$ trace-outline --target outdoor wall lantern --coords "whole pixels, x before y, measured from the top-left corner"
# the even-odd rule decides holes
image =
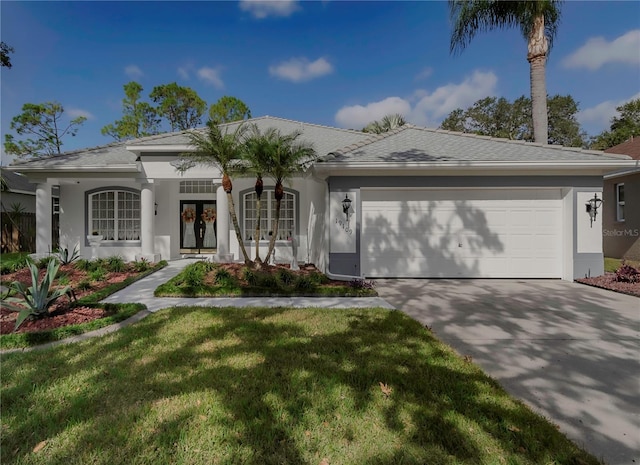
[[[590,223],[592,227],[595,220],[597,216],[598,209],[602,206],[602,199],[597,198],[597,193],[595,193],[593,198],[589,200],[586,206],[586,211],[590,216]]]
[[[158,202],[154,203],[154,208],[155,214],[157,217],[158,211],[158,203],[156,203]]]
[[[349,222],[351,203],[353,202],[348,198],[348,194],[345,194],[345,198],[342,202],[342,206],[344,214],[345,214],[347,222]]]

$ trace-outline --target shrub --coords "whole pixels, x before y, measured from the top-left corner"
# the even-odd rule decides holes
[[[640,271],[631,266],[626,264],[622,264],[615,273],[615,277],[616,281],[621,282],[635,283],[640,282]]]
[[[67,286],[70,284],[70,278],[68,274],[64,273],[60,273],[57,277],[57,283],[58,285]]]
[[[50,260],[47,265],[47,269],[40,283],[38,279],[39,268],[32,262],[27,262],[31,272],[32,285],[29,287],[18,281],[11,282],[8,289],[18,294],[22,298],[3,296],[3,305],[10,310],[15,311],[19,313],[16,321],[15,330],[28,318],[35,319],[45,317],[48,313],[48,308],[61,296],[70,294],[70,288],[67,286],[60,288],[52,289],[53,282],[60,266],[56,260]],[[15,305],[17,303],[23,304],[26,308]]]
[[[105,279],[107,275],[107,270],[101,267],[97,267],[96,269],[90,271],[88,274],[89,279],[93,281],[101,281]]]
[[[58,251],[55,255],[61,265],[65,265],[70,264],[80,259],[81,255],[79,249],[79,244],[76,244],[71,252],[70,252],[68,247],[63,248],[58,250]]]
[[[309,273],[309,278],[314,284],[318,285],[322,284],[326,284],[330,282],[329,278],[324,274],[316,271]]]
[[[258,277],[256,273],[252,270],[246,267],[242,269],[242,278],[246,281],[249,286],[254,286],[254,287],[258,285]]]
[[[88,279],[82,279],[77,285],[77,289],[80,290],[88,290],[92,288],[91,281]]]
[[[302,291],[306,291],[311,290],[315,287],[315,285],[311,279],[307,276],[299,276],[296,281],[295,284],[295,289]]]
[[[280,282],[285,286],[289,286],[295,282],[296,278],[296,277],[292,272],[285,268],[280,268],[277,273],[277,277]]]
[[[38,269],[43,269],[48,268],[49,264],[53,261],[56,262],[56,257],[52,255],[46,257],[44,257],[38,260],[36,265]]]
[[[125,271],[127,267],[125,262],[123,258],[117,255],[109,257],[106,261],[106,266],[109,271],[114,272],[121,272]]]
[[[217,285],[222,286],[233,285],[234,281],[233,277],[229,271],[225,269],[220,269],[216,271],[214,280]]]
[[[90,271],[94,268],[93,263],[89,260],[81,258],[75,262],[75,268],[81,271]]]
[[[183,270],[184,283],[191,287],[201,286],[206,275],[206,271],[204,266],[202,262],[197,262],[189,265]]]
[[[277,277],[269,273],[262,272],[257,275],[258,281],[258,286],[266,288],[278,288],[278,281]]]
[[[149,261],[144,258],[139,259],[141,260],[137,260],[133,262],[133,266],[135,271],[138,272],[143,272],[147,271],[150,267],[150,265]]]
[[[7,259],[6,260],[4,256],[0,264],[0,274],[5,274],[12,273],[21,269],[27,266],[28,262],[27,256],[23,255],[16,258]]]

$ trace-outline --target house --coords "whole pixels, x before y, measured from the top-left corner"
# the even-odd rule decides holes
[[[332,275],[379,277],[575,278],[603,273],[602,214],[589,214],[585,207],[596,195],[602,198],[603,173],[630,168],[634,162],[626,156],[456,133],[407,125],[384,134],[377,135],[266,116],[249,120],[263,130],[273,127],[285,134],[300,130],[302,139],[311,142],[320,158],[286,187],[276,245],[276,261],[288,262],[293,255],[290,237],[296,238],[298,261],[312,263]],[[37,185],[38,223],[37,252],[47,252],[50,243],[49,200],[52,186],[60,185],[60,243],[72,246],[78,242],[84,255],[173,259],[194,254],[212,255],[221,260],[240,258],[239,246],[229,220],[227,197],[220,185],[221,173],[210,166],[192,166],[179,156],[190,149],[187,132],[175,132],[76,151],[17,164],[11,167]],[[253,256],[256,211],[253,179],[234,179],[233,198],[248,253]],[[274,203],[273,186],[265,179],[262,232],[258,246],[266,251]],[[228,123],[222,130],[234,130],[239,123]],[[93,232],[103,239],[91,242]]]
[[[31,184],[26,177],[14,172],[2,168],[0,171],[4,183],[2,187],[2,198],[0,199],[2,212],[20,211],[26,213],[35,213],[35,185]]]
[[[630,140],[605,150],[606,154],[626,154],[636,161],[635,166],[629,169],[618,171],[605,176],[603,190],[603,245],[605,257],[626,259],[640,261],[640,137],[632,137]]]

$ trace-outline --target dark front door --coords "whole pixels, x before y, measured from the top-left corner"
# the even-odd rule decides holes
[[[217,236],[216,232],[217,216],[216,201],[196,201],[182,200],[180,204],[181,215],[180,220],[180,239],[181,251],[186,252],[212,252],[216,250],[217,246]]]

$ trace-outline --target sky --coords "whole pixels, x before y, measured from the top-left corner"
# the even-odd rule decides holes
[[[247,103],[254,117],[268,115],[324,125],[358,129],[388,113],[402,113],[411,124],[436,128],[453,109],[466,108],[487,95],[512,99],[530,93],[526,42],[517,28],[479,33],[461,53],[449,53],[451,26],[446,1],[260,1],[256,0],[180,2],[148,1],[20,2],[0,1],[0,38],[15,49],[11,57],[12,69],[0,68],[0,108],[2,141],[23,104],[56,101],[63,105],[67,117],[85,116],[87,120],[75,137],[64,139],[64,151],[112,143],[111,137],[101,135],[102,127],[122,117],[123,84],[133,80],[142,84],[145,101],[154,86],[175,82],[193,88],[209,105],[227,94]],[[571,95],[580,105],[579,122],[590,136],[609,128],[616,107],[640,95],[640,1],[581,1],[569,0],[563,3],[561,22],[547,64],[547,94]],[[2,164],[10,162],[2,147]]]

